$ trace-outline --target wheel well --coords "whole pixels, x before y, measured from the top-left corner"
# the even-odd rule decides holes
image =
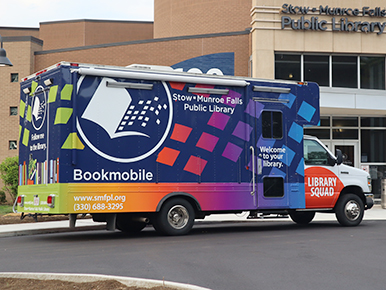
[[[343,195],[348,194],[354,194],[356,195],[362,200],[363,204],[366,204],[366,199],[364,193],[363,195],[363,191],[360,187],[356,186],[348,186],[344,188],[343,188],[341,192],[338,201]]]
[[[167,195],[163,198],[161,200],[158,204],[156,210],[156,212],[159,212],[161,209],[163,204],[167,201],[173,198],[182,198],[189,202],[192,206],[196,214],[201,211],[201,208],[199,203],[196,198],[189,194],[184,192],[174,192]]]

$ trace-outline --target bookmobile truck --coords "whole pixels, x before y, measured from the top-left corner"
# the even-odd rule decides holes
[[[105,222],[108,230],[118,229],[125,232],[139,232],[149,223],[161,234],[180,235],[188,233],[196,220],[214,214],[250,212],[250,218],[272,215],[289,215],[295,223],[304,224],[311,222],[316,212],[335,213],[339,223],[345,226],[357,226],[361,221],[365,210],[373,206],[369,175],[364,171],[342,164],[342,155],[339,151],[336,158],[317,138],[303,135],[303,126],[317,125],[319,121],[319,89],[316,83],[303,83],[175,72],[171,69],[140,66],[119,67],[61,62],[25,78],[21,83],[19,146],[19,191],[17,201],[17,212],[50,215],[69,215],[70,227],[74,227],[78,215],[90,214],[95,222]]]

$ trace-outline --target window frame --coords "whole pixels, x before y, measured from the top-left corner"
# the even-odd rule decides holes
[[[8,149],[11,150],[17,150],[18,148],[17,140],[9,140],[9,145]]]
[[[378,90],[386,90],[386,56],[384,55],[352,54],[340,54],[322,53],[318,54],[312,53],[299,53],[289,52],[275,51],[274,78],[276,79],[276,61],[277,63],[276,56],[279,55],[284,55],[293,56],[295,55],[300,56],[300,81],[303,82],[305,81],[305,67],[304,56],[328,56],[329,65],[329,83],[327,87],[332,88],[348,88],[355,89]],[[333,86],[334,79],[333,76],[333,57],[347,57],[356,57],[356,79],[357,83],[355,87],[341,87]],[[384,73],[383,82],[379,86],[385,89],[379,88],[361,88],[361,58],[363,57],[383,58],[384,64]]]
[[[19,73],[11,73],[10,76],[10,82],[13,83],[19,83]],[[14,78],[12,77],[16,76],[16,80],[14,80]]]
[[[282,111],[274,110],[263,110],[261,114],[261,134],[264,139],[272,139],[279,140],[283,139],[283,115]],[[275,123],[274,116],[274,115],[278,116],[279,113],[280,115],[280,124],[277,124],[277,119]],[[280,130],[280,136],[275,135],[275,132]],[[266,121],[268,121],[266,116],[268,115],[269,113],[269,122]],[[269,135],[265,134],[268,130],[269,128]]]
[[[318,142],[314,140],[310,139],[305,139],[304,142],[304,153],[303,151],[304,164],[307,166],[331,166],[329,161],[331,158],[331,156],[329,152]],[[315,160],[324,160],[320,158],[318,159],[315,158],[313,159],[308,158],[308,154],[310,153],[308,149],[310,147],[316,147],[322,149],[315,152],[322,152],[326,154],[325,158],[326,158],[322,163],[318,162],[315,163]],[[307,143],[311,143],[315,145],[312,146],[308,146]],[[311,159],[311,163],[310,161]]]
[[[280,198],[284,197],[285,193],[284,188],[284,178],[281,176],[264,176],[263,179],[263,194],[264,198]],[[268,183],[268,182],[272,182],[273,183]]]
[[[10,106],[10,114],[8,115],[13,116],[17,116],[18,114],[18,107],[16,106]],[[12,109],[16,109],[16,114],[12,114]]]

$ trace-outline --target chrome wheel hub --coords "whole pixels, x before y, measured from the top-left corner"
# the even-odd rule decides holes
[[[353,221],[357,219],[359,217],[360,213],[360,208],[359,204],[355,201],[352,200],[348,202],[347,203],[345,206],[345,214],[348,219]]]
[[[172,227],[176,229],[180,229],[184,228],[187,224],[189,220],[189,214],[186,208],[180,205],[175,205],[169,210],[168,215],[168,222]]]

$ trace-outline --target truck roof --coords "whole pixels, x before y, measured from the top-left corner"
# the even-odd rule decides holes
[[[141,73],[145,77],[145,73],[150,73],[152,79],[157,76],[160,80],[182,82],[192,81],[193,82],[205,84],[205,83],[210,84],[244,86],[248,85],[250,81],[258,81],[281,84],[289,84],[296,85],[294,84],[307,85],[307,82],[302,82],[283,80],[259,79],[248,77],[236,76],[214,75],[199,73],[183,72],[174,70],[173,68],[165,66],[151,65],[135,64],[127,66],[118,66],[94,64],[81,63],[62,61],[57,63],[22,79],[22,82],[32,79],[38,76],[61,66],[69,66],[77,70],[82,74],[83,73],[91,74],[93,69],[95,73],[111,74],[112,71],[131,72]],[[173,76],[171,77],[164,77],[166,76]]]

